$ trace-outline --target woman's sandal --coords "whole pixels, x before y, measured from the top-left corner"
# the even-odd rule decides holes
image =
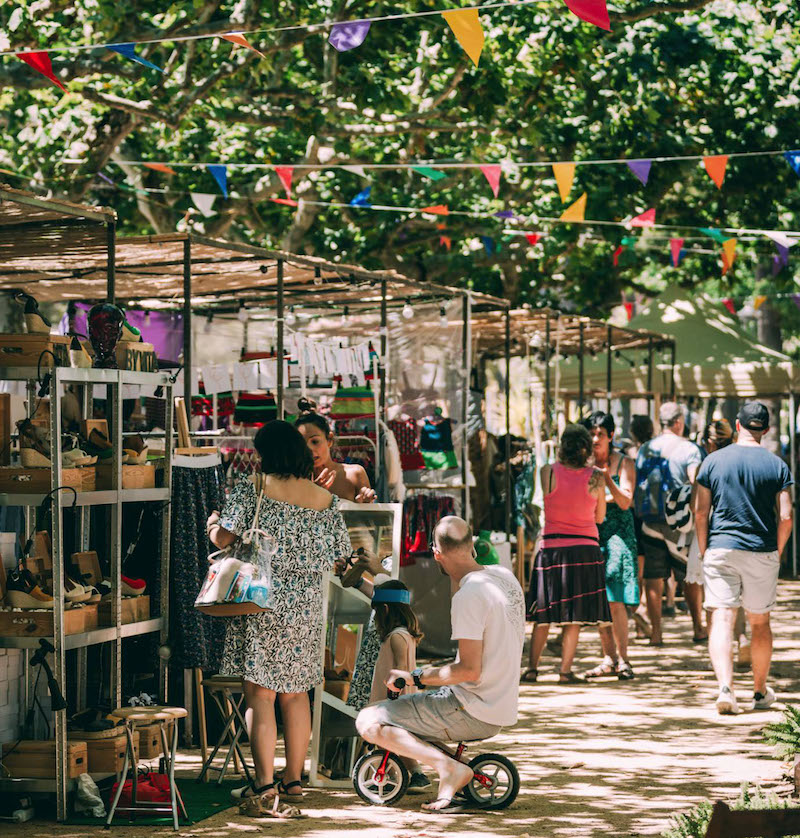
[[[298,808],[289,804],[280,802],[280,795],[274,782],[259,789],[251,796],[246,797],[239,803],[239,812],[244,815],[255,817],[270,817],[283,820],[305,818]]]
[[[583,679],[580,678],[571,671],[566,673],[562,672],[559,672],[559,684],[573,684],[582,683]]]
[[[520,683],[536,683],[538,676],[538,670],[534,668],[527,668],[522,674],[520,679]]]
[[[622,661],[617,668],[617,675],[619,680],[632,680],[635,676],[631,664],[627,661]]]
[[[302,782],[298,781],[293,781],[285,784],[282,780],[278,782],[277,786],[279,793],[293,800],[299,800],[304,798]],[[298,787],[299,791],[292,792],[288,790],[294,787]]]
[[[603,660],[600,664],[585,673],[583,678],[590,679],[611,676],[618,673],[617,665],[607,660]]]

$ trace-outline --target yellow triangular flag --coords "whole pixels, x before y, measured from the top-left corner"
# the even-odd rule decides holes
[[[477,67],[484,43],[484,34],[477,9],[465,9],[441,13],[462,47]]]
[[[574,163],[556,163],[552,165],[553,171],[558,187],[560,196],[562,203],[566,203],[572,188],[576,167]]]
[[[585,193],[563,212],[560,218],[561,221],[583,221],[585,217],[585,213],[587,200],[587,193]]]
[[[728,265],[729,268],[733,266],[737,241],[734,237],[723,241],[723,250],[727,259]]]
[[[767,295],[760,295],[754,298],[754,309],[757,310],[762,306],[767,299]]]

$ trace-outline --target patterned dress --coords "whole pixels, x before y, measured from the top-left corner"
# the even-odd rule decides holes
[[[262,613],[231,618],[227,628],[221,675],[238,677],[280,693],[305,692],[323,682],[323,636],[322,609],[324,573],[331,570],[336,559],[348,556],[351,552],[350,538],[339,506],[339,500],[334,495],[329,509],[318,511],[263,497],[259,514],[259,526],[275,538],[278,547],[271,564],[274,609]],[[220,518],[221,527],[241,536],[252,524],[257,497],[255,488],[249,480],[243,480],[234,487]]]
[[[609,502],[603,523],[598,526],[600,546],[605,560],[606,592],[609,602],[619,602],[633,606],[638,605],[640,598],[638,585],[637,542],[633,514],[631,510],[623,510],[615,503]],[[618,474],[612,478],[615,484],[619,486],[620,478]]]

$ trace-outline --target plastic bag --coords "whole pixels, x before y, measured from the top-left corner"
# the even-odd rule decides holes
[[[76,786],[76,793],[74,807],[76,812],[86,813],[92,817],[100,819],[104,819],[107,813],[101,797],[99,789],[96,783],[87,772],[78,776]]]

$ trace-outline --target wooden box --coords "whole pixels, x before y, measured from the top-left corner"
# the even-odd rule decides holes
[[[154,372],[158,370],[156,354],[153,345],[145,342],[120,341],[116,347],[116,354],[118,369],[145,372]]]
[[[77,741],[83,738],[87,747],[88,761],[88,772],[92,774],[105,773],[119,773],[122,769],[124,762],[127,743],[127,738],[122,728],[118,728],[99,732],[105,734],[115,734],[111,736],[97,736],[89,732],[77,731],[68,733],[68,739]],[[140,736],[138,730],[133,732],[134,750],[134,768],[139,756],[139,746]]]
[[[12,778],[30,778],[47,779],[56,778],[55,740],[36,741],[32,740],[22,740],[17,745],[10,743],[3,745],[3,763]],[[88,757],[87,742],[82,740],[67,741],[67,778],[75,778],[87,771]],[[4,755],[13,749],[13,754]]]
[[[108,422],[106,419],[89,419],[81,421],[81,433],[87,441],[92,431],[93,430],[97,430],[107,438],[105,439],[109,439]]]
[[[15,334],[1,334],[0,339],[0,367],[48,367],[59,366],[66,367],[70,366],[68,349],[70,341],[70,337],[57,335]],[[42,357],[45,350],[49,352]]]
[[[140,489],[155,488],[155,466],[149,465],[122,465],[122,489]],[[97,489],[113,489],[112,476],[112,467],[110,463],[97,464]]]
[[[0,492],[11,493],[48,493],[51,489],[51,468],[30,468],[2,466],[0,470]],[[76,492],[94,491],[96,486],[96,476],[95,467],[89,467],[61,469],[61,486],[72,487]]]
[[[121,624],[124,625],[149,619],[150,613],[150,598],[148,594],[138,597],[122,597],[121,602]],[[99,624],[104,627],[113,625],[111,610],[112,603],[110,597],[106,597],[99,605]]]
[[[139,756],[142,760],[159,758],[163,752],[159,723],[145,726],[137,726],[136,730],[139,736]],[[168,744],[171,746],[172,738],[172,727],[175,722],[169,722],[166,727]]]
[[[81,606],[80,610],[83,615],[83,620],[84,624],[83,629],[84,632],[95,630],[99,627],[99,603],[89,603]]]
[[[81,574],[81,579],[77,580],[97,587],[103,580],[98,555],[95,551],[89,551],[70,554],[73,563],[79,570]]]

